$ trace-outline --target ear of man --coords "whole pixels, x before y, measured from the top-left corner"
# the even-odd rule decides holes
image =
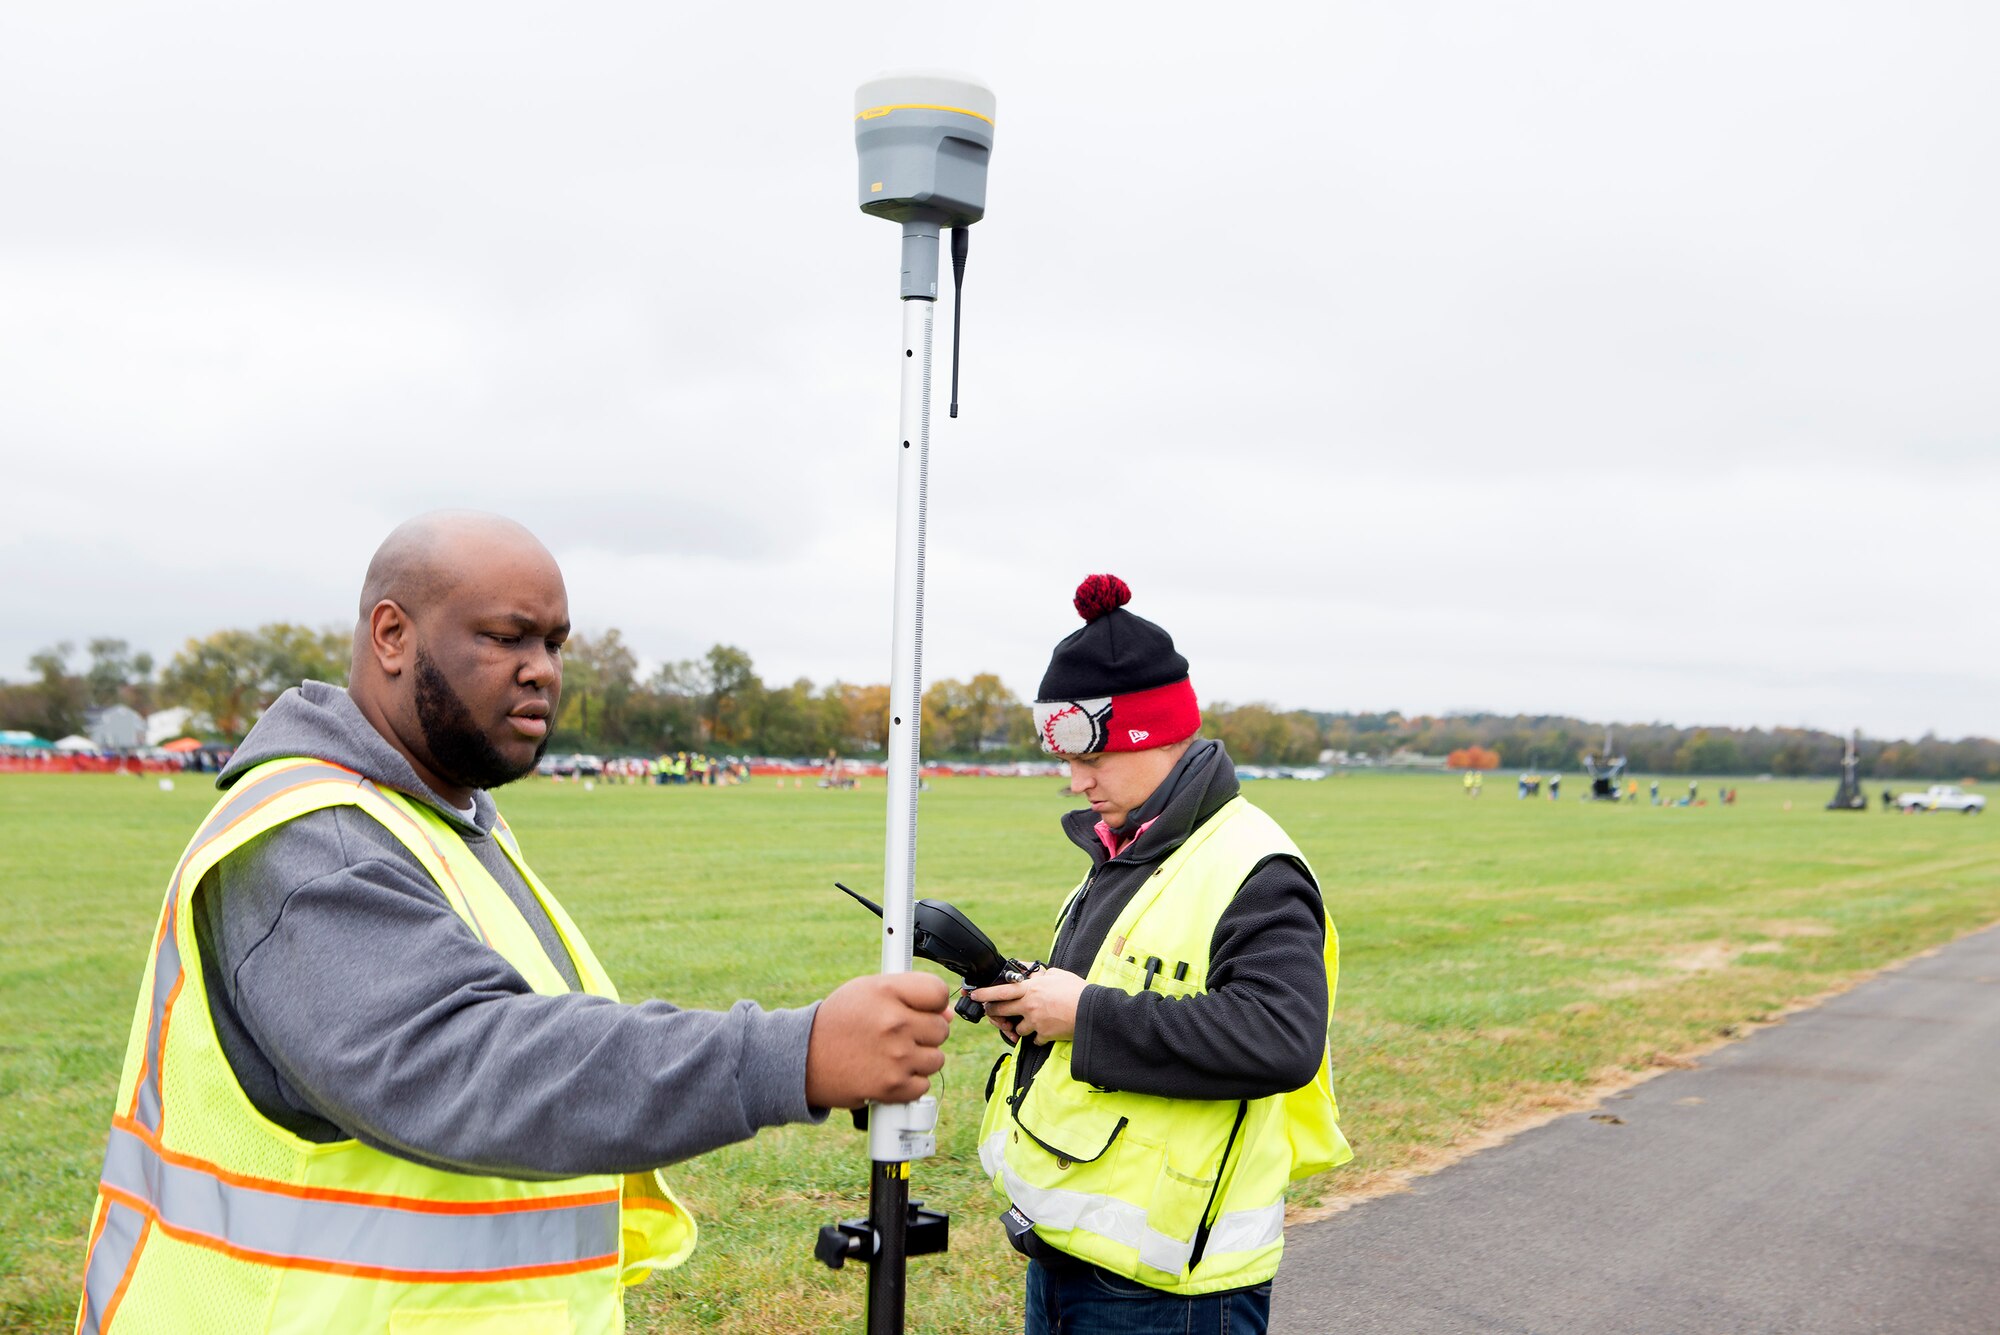
[[[357,627],[350,678],[357,681],[372,677],[393,678],[401,675],[413,661],[415,649],[415,621],[400,604],[392,599],[384,599],[374,604]]]

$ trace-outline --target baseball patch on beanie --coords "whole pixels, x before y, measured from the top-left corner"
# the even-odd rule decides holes
[[[1033,705],[1042,748],[1049,753],[1067,756],[1146,750],[1173,744],[1198,732],[1201,724],[1198,703],[1191,683],[1186,679],[1157,688],[1113,696],[1079,700],[1036,701]]]
[[[1107,750],[1107,726],[1112,713],[1113,700],[1110,696],[1095,699],[1068,701],[1038,701],[1033,705],[1038,734],[1044,750],[1057,755],[1085,755]]]

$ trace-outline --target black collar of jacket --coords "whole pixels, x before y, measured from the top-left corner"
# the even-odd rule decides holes
[[[1088,808],[1066,812],[1061,820],[1067,837],[1091,855],[1093,867],[1112,861],[1123,863],[1150,863],[1164,859],[1241,790],[1232,763],[1219,739],[1201,739],[1190,746],[1164,781],[1127,818],[1127,829],[1154,822],[1113,859],[1095,831],[1098,820]]]

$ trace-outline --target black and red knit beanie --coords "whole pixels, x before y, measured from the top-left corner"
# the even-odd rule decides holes
[[[1177,652],[1166,630],[1125,610],[1132,593],[1124,581],[1109,574],[1092,574],[1077,587],[1073,604],[1087,624],[1057,645],[1033,706],[1042,749],[1059,756],[1146,750],[1166,746],[1196,734],[1202,721],[1184,657]]]

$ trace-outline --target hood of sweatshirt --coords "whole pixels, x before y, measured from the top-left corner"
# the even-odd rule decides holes
[[[381,786],[397,790],[429,806],[458,827],[482,834],[491,830],[497,817],[494,803],[485,791],[474,791],[475,814],[471,820],[428,788],[403,756],[376,729],[343,688],[314,680],[285,691],[255,724],[217,778],[217,788],[227,789],[252,767],[274,759],[300,757],[319,759],[354,770]]]

